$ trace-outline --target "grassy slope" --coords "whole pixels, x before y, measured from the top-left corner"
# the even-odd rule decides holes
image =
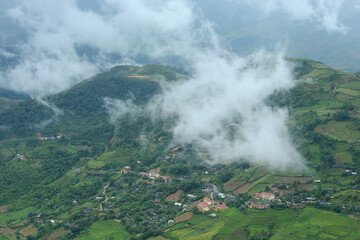
[[[358,166],[349,152],[349,148],[352,143],[358,143],[358,131],[356,125],[350,124],[358,120],[360,105],[358,90],[360,93],[360,81],[355,75],[331,69],[320,63],[307,60],[295,60],[300,64],[304,64],[305,71],[298,75],[305,79],[312,78],[317,81],[300,83],[296,90],[299,94],[295,96],[294,114],[300,124],[308,120],[306,116],[312,111],[316,113],[318,119],[325,122],[318,123],[314,128],[319,127],[318,132],[336,141],[332,152],[336,158],[336,163],[343,163],[355,170]],[[251,211],[246,215],[234,208],[218,213],[221,217],[217,219],[196,215],[190,221],[178,224],[171,228],[164,236],[180,239],[224,239],[231,237],[243,235],[242,229],[247,225],[251,234],[259,234],[263,231],[269,231],[270,223],[275,223],[275,239],[289,239],[299,236],[320,239],[330,239],[336,236],[345,236],[344,231],[356,236],[357,222],[337,214],[312,208],[306,208],[303,212],[296,210],[283,210]],[[285,174],[265,171],[257,166],[246,171],[237,173],[233,180],[240,180],[249,181],[251,185],[247,192],[252,193],[264,190],[266,186],[270,187],[281,179],[281,175],[289,178],[289,183],[293,182],[292,176],[303,176],[299,173],[289,173]],[[92,161],[87,162],[87,168],[94,170],[113,161],[124,164],[134,160],[138,150],[132,147],[126,148],[121,147],[107,152]],[[42,153],[46,155],[53,143],[44,143],[35,150],[22,141],[13,142],[1,142],[1,149],[2,159],[6,159],[21,151],[28,152],[30,156]],[[333,169],[329,169],[326,173],[332,176],[324,181],[324,186],[339,186],[341,191],[335,194],[334,202],[343,202],[347,193],[351,196],[357,196],[357,192],[347,190],[346,187],[353,183],[354,179],[350,177],[344,177]],[[83,239],[98,239],[110,237],[107,233],[115,233],[119,231],[120,236],[127,236],[117,222],[101,221],[94,224],[89,230],[88,235],[82,235]],[[89,184],[103,180],[98,176],[80,177],[70,171],[65,175],[49,185],[51,187],[60,187],[73,181],[77,182],[75,186],[80,188],[85,184]],[[53,102],[61,103],[80,116],[74,120],[78,124],[82,123],[82,109],[66,101],[67,98],[73,98],[79,94],[75,91],[68,91],[52,97]],[[123,74],[156,75],[156,71],[164,71],[164,74],[170,74],[168,79],[174,78],[172,70],[150,68],[133,68],[129,73],[115,67],[112,74],[120,73]],[[331,120],[332,115],[343,110],[343,105],[350,103],[355,107],[349,113],[352,119],[344,122]],[[309,161],[315,163],[320,161],[320,146],[315,143],[310,146],[310,154]],[[7,167],[37,168],[42,165],[35,161],[24,164],[18,161],[13,161]],[[65,147],[60,145],[54,149],[62,148],[71,153],[77,153],[82,147],[69,144]],[[87,92],[90,85],[84,84],[77,86],[79,91],[88,94],[82,103],[86,103],[92,94]],[[54,200],[58,197],[55,195],[46,200],[48,205],[60,204]],[[318,172],[310,177],[324,177],[323,172]],[[20,221],[23,216],[21,213],[18,217],[14,216],[14,222]],[[151,90],[156,92],[151,83],[147,83]],[[111,80],[111,73],[108,77],[114,85],[116,80]],[[349,198],[348,203],[354,203],[353,198]],[[77,124],[70,129],[77,130]],[[138,84],[148,80],[139,80]],[[84,128],[90,127],[84,123]],[[320,221],[324,218],[330,221]],[[337,84],[337,91],[333,91]],[[106,227],[106,231],[100,230]],[[66,218],[67,214],[61,215]]]
[[[83,234],[76,238],[76,240],[86,240],[90,239],[97,240],[110,239],[112,236],[112,239],[117,240],[125,240],[130,239],[130,235],[124,228],[120,223],[110,220],[101,220],[99,221],[94,223],[89,229],[87,234]]]
[[[10,108],[18,103],[22,101],[23,100],[12,100],[4,97],[0,97],[0,113]]]
[[[278,210],[268,210],[264,211],[258,210],[249,210],[246,215],[234,208],[215,213],[220,216],[217,220],[210,217],[197,215],[187,223],[178,224],[171,228],[164,236],[179,239],[212,239],[216,240],[227,239],[233,239],[239,231],[247,226],[251,236],[267,231],[273,226],[274,236],[270,239],[335,239],[344,238],[349,234],[356,234],[360,233],[360,228],[356,221],[349,219],[342,215],[309,207],[301,211],[292,209]]]

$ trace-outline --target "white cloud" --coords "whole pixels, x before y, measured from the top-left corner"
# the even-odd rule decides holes
[[[296,20],[308,21],[312,22],[316,24],[321,28],[325,30],[330,33],[337,32],[345,34],[349,29],[339,21],[339,13],[344,2],[344,0],[238,0],[238,2],[245,2],[252,5],[256,6],[266,14],[276,14],[280,11],[284,12],[288,15],[289,19]]]
[[[166,55],[173,51],[186,51],[187,43],[194,33],[192,30],[195,18],[190,4],[185,1],[168,0],[170,1],[160,1],[162,4],[153,4],[159,1],[126,0],[122,1],[106,0],[101,1],[103,12],[96,13],[92,11],[80,9],[77,5],[77,1],[73,0],[57,1],[35,0],[33,1],[21,1],[17,7],[8,11],[9,15],[29,32],[26,44],[19,47],[21,52],[22,62],[14,68],[3,74],[0,80],[3,86],[17,90],[24,91],[36,96],[57,92],[66,89],[70,86],[90,76],[104,68],[108,68],[115,63],[110,61],[108,56],[115,53],[130,57],[139,53],[150,54],[154,57]],[[79,54],[77,50],[79,46],[88,46],[100,52],[95,60]]]
[[[6,58],[10,58],[15,57],[15,55],[5,50],[0,48],[0,56],[4,56]]]
[[[104,99],[112,121],[127,114],[138,114],[143,111],[153,115],[158,114],[165,117],[171,114],[178,114],[178,120],[174,128],[174,141],[180,143],[195,143],[210,152],[213,158],[213,162],[236,161],[244,158],[254,163],[263,163],[273,167],[283,169],[302,166],[302,158],[291,143],[289,133],[286,126],[287,112],[281,109],[272,109],[264,103],[266,98],[276,90],[291,88],[294,84],[290,66],[285,61],[282,52],[275,54],[259,52],[246,58],[237,56],[221,46],[219,39],[208,22],[201,18],[190,1],[172,0],[101,0],[102,9],[98,12],[80,9],[75,0],[58,1],[40,0],[20,1],[18,7],[10,11],[11,16],[30,32],[27,43],[21,47],[22,62],[3,76],[1,82],[14,89],[26,91],[35,95],[41,95],[60,91],[111,64],[107,58],[108,54],[117,53],[132,59],[138,52],[153,58],[171,56],[179,57],[187,63],[193,74],[190,79],[163,86],[164,94],[155,99],[144,109],[137,107],[130,101],[123,102],[118,100]],[[94,60],[78,53],[77,46],[88,46],[99,51]],[[310,12],[298,13],[295,18],[303,18],[302,14],[309,15],[313,14],[306,4],[302,6]],[[233,129],[228,125],[237,121],[237,127]],[[232,141],[228,136],[232,130],[235,137]],[[284,8],[291,6],[283,3]],[[269,10],[274,6],[268,5]]]
[[[291,143],[286,123],[288,116],[287,110],[279,109],[272,109],[265,105],[266,98],[276,90],[290,89],[294,85],[291,68],[281,53],[277,55],[264,52],[260,52],[245,58],[234,56],[227,58],[220,52],[214,51],[201,55],[196,63],[196,73],[192,79],[173,85],[165,86],[165,94],[158,97],[150,107],[153,112],[156,107],[161,108],[155,113],[163,112],[162,116],[177,115],[179,120],[174,128],[174,140],[181,144],[192,143],[210,152],[213,158],[212,162],[235,161],[242,159],[247,159],[254,163],[267,164],[274,168],[283,169],[302,166],[302,158]],[[235,129],[229,126],[237,121]],[[230,132],[235,135],[235,139],[230,138]]]

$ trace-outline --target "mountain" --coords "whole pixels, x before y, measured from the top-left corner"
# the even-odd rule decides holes
[[[131,100],[137,106],[145,105],[154,95],[161,94],[160,81],[175,81],[186,76],[182,73],[159,65],[133,66],[118,66],[81,82],[70,89],[41,99],[28,99],[11,104],[0,113],[0,239],[88,239],[295,239],[318,239],[341,238],[356,239],[360,237],[359,218],[359,206],[360,136],[359,114],[360,106],[360,79],[357,75],[332,69],[321,63],[305,59],[288,59],[296,64],[295,73],[299,83],[291,91],[274,93],[267,104],[289,108],[291,114],[289,127],[297,148],[307,160],[308,170],[281,172],[245,162],[238,163],[210,165],[206,163],[207,153],[198,154],[194,146],[177,146],[172,141],[172,127],[175,119],[170,118],[154,122],[145,115],[133,116],[125,115],[114,123],[105,107],[105,99]],[[197,206],[206,197],[213,197],[216,204],[213,211],[202,213]],[[257,192],[275,193],[276,201],[261,200]],[[264,205],[265,210],[249,209]]]
[[[26,100],[28,97],[28,95],[10,90],[2,88],[0,88],[0,97],[6,98],[14,100]]]

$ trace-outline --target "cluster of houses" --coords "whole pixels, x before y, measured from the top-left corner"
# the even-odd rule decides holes
[[[183,207],[182,213],[183,212],[187,212],[189,207],[187,207],[189,206],[185,204]],[[182,203],[176,202],[175,201],[174,206],[178,206],[181,207],[182,205]]]
[[[358,175],[356,174],[358,173],[351,170],[347,169],[346,168],[345,173],[353,175]]]
[[[202,202],[198,203],[197,207],[199,211],[204,212],[206,212],[212,210],[219,211],[224,210],[230,208],[225,204],[227,203],[223,202],[219,204],[215,204],[215,202],[211,199],[207,197],[205,197]]]
[[[26,160],[26,157],[24,155],[18,154],[16,156],[17,159],[22,160]]]
[[[36,135],[37,139],[42,140],[50,140],[61,139],[62,135],[61,133],[57,134],[57,135],[55,138],[54,136],[50,137],[43,137],[39,131]]]
[[[159,178],[163,179],[166,184],[171,184],[173,179],[173,177],[161,175],[160,174],[159,172],[152,170],[148,172],[140,172],[140,175],[149,177],[151,179],[159,179]]]
[[[260,193],[256,193],[254,197],[249,201],[245,204],[251,209],[257,209],[264,210],[270,207],[270,202],[276,200],[275,194],[266,192],[262,192]]]

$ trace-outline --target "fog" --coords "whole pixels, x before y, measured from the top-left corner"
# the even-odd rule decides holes
[[[266,105],[266,99],[276,90],[288,90],[294,86],[293,67],[284,60],[285,56],[312,58],[342,69],[356,70],[360,61],[358,21],[359,1],[311,0],[228,0],[224,1],[206,0],[121,0],[81,1],[71,0],[57,1],[51,0],[14,1],[6,0],[0,3],[0,29],[4,33],[0,39],[0,56],[5,63],[7,59],[16,59],[1,68],[0,83],[2,87],[27,93],[35,97],[39,97],[65,90],[84,79],[118,64],[175,63],[166,61],[173,58],[179,59],[183,67],[191,72],[191,78],[171,84],[162,83],[164,94],[156,97],[147,106],[141,107],[134,105],[131,99],[124,101],[113,99],[104,99],[104,104],[113,123],[126,114],[149,114],[155,122],[160,117],[176,115],[177,121],[174,127],[174,143],[185,144],[190,143],[211,154],[211,163],[237,161],[245,159],[253,163],[265,164],[278,169],[303,168],[304,161],[293,145],[287,128],[288,112],[284,109],[273,109]]]
[[[337,69],[355,72],[360,71],[360,25],[360,1],[356,0],[229,0],[220,2],[215,0],[198,1],[205,16],[215,23],[215,29],[222,36],[224,41],[243,54],[248,54],[260,48],[265,48],[272,51],[277,42],[286,45],[286,55],[292,57],[307,58],[323,62],[328,65]]]

